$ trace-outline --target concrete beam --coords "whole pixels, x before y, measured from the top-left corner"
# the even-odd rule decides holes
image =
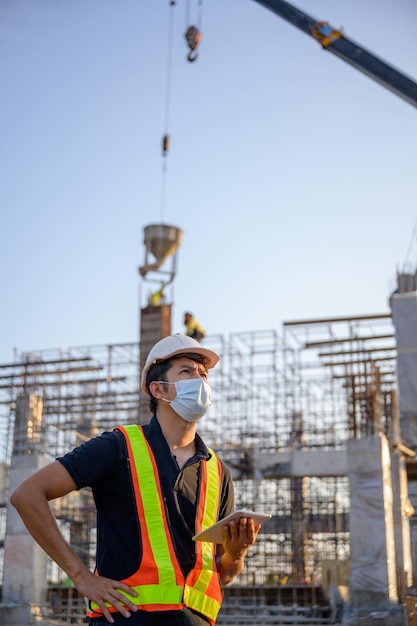
[[[295,449],[282,452],[270,453],[264,453],[261,451],[253,451],[251,458],[254,473],[260,473],[263,478],[275,479],[299,477],[326,477],[347,476],[347,452],[345,448],[335,450],[301,450]]]

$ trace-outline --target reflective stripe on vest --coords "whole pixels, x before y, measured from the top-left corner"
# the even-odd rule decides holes
[[[209,586],[218,581],[218,577],[213,578],[213,572],[216,572],[215,557],[215,544],[208,542],[196,542],[196,550],[197,558],[195,568],[188,574],[184,590],[184,601],[187,606],[205,615],[214,621],[220,609],[222,593],[218,594],[216,590],[212,590]],[[218,518],[219,497],[221,486],[220,482],[222,473],[220,463],[213,451],[210,450],[212,456],[209,462],[203,465],[204,470],[201,478],[200,499],[196,523],[196,534],[216,523]],[[214,472],[214,459],[219,467]]]
[[[141,529],[142,545],[142,560],[137,572],[122,581],[137,591],[138,597],[133,597],[119,590],[124,595],[142,610],[152,611],[179,610],[187,606],[205,615],[213,625],[221,606],[222,593],[215,561],[215,544],[204,542],[196,542],[196,563],[185,581],[175,553],[171,534],[164,509],[162,492],[155,460],[152,452],[141,427],[134,425],[118,428],[126,438],[131,474]],[[222,472],[221,464],[211,449],[211,458],[201,462],[200,490],[197,504],[196,533],[217,522],[220,500]],[[103,614],[95,603],[90,603],[92,609],[86,613],[90,617],[97,617]],[[110,611],[115,612],[114,606],[108,605]]]

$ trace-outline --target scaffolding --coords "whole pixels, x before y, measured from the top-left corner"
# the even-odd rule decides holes
[[[210,374],[213,402],[209,412],[199,426],[199,432],[233,470],[237,507],[268,511],[273,517],[263,526],[257,542],[248,555],[245,570],[227,589],[218,624],[236,623],[238,612],[242,623],[256,623],[255,615],[275,624],[298,618],[298,623],[329,623],[336,615],[328,591],[331,584],[347,584],[349,556],[349,489],[347,476],[292,476],[273,464],[274,454],[297,450],[329,451],[342,449],[348,438],[360,439],[381,431],[391,440],[396,428],[395,405],[395,340],[390,314],[285,322],[282,336],[275,330],[206,336],[203,345],[222,354],[220,363]],[[2,571],[7,493],[7,473],[14,446],[22,453],[39,453],[53,460],[91,437],[120,424],[148,422],[149,415],[139,415],[140,398],[139,381],[140,350],[137,342],[22,353],[13,362],[0,365],[0,464],[3,469],[0,487],[0,566]],[[84,562],[93,569],[95,549],[95,511],[90,490],[83,490],[53,504],[61,530]],[[48,573],[48,615],[65,623],[81,623],[85,605],[62,571],[51,562]],[[31,402],[28,422],[19,421],[21,402]],[[260,467],[259,459],[272,459],[266,463]]]

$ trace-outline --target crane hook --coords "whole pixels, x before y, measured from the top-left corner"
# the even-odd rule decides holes
[[[190,51],[188,55],[187,56],[188,61],[192,62],[196,60],[198,57],[198,52],[196,52]]]
[[[201,32],[194,26],[190,26],[187,30],[185,34],[185,38],[190,49],[190,51],[187,57],[188,61],[192,62],[196,60],[198,56],[198,52],[195,52],[202,38]]]

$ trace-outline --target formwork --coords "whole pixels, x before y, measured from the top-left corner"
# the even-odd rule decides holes
[[[271,461],[267,471],[259,469],[259,458],[274,458],[275,453],[294,450],[341,451],[348,438],[362,438],[381,431],[390,438],[395,427],[395,344],[390,314],[285,322],[282,332],[268,330],[206,336],[203,344],[223,355],[219,365],[209,373],[214,399],[208,414],[200,423],[199,432],[233,470],[237,506],[271,513],[272,519],[264,524],[256,544],[248,555],[244,572],[225,591],[225,599],[218,624],[239,624],[330,623],[338,619],[340,601],[329,590],[346,588],[349,571],[349,486],[346,476],[291,476]],[[52,460],[84,441],[119,424],[146,423],[150,415],[139,415],[139,344],[127,343],[18,353],[10,363],[0,364],[0,461],[2,468],[0,520],[0,566],[2,570],[7,496],[7,470],[13,452],[43,454]],[[61,530],[84,562],[93,569],[95,549],[95,510],[89,489],[52,503]],[[50,561],[48,572],[48,595],[44,615],[61,623],[83,623],[84,603],[62,571]],[[29,422],[19,424],[19,403],[29,400],[34,404]]]

